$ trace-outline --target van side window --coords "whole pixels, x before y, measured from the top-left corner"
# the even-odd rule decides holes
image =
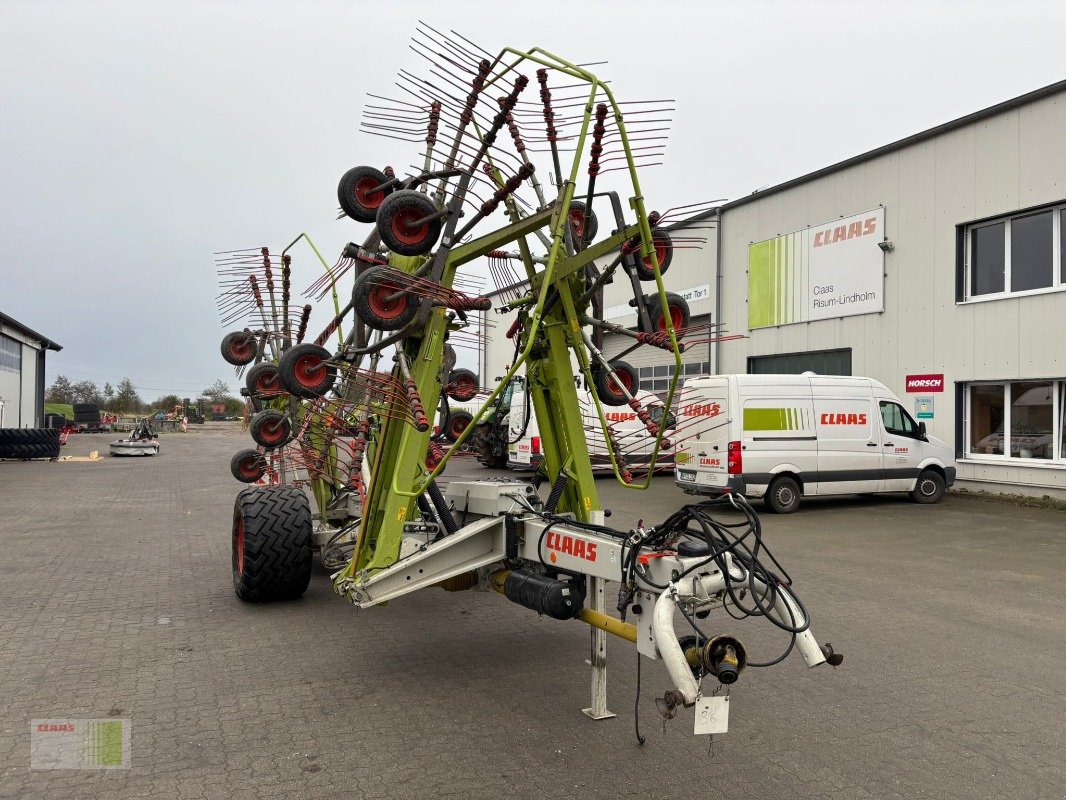
[[[915,439],[919,438],[919,432],[917,424],[897,402],[880,401],[880,410],[885,429],[888,433]]]

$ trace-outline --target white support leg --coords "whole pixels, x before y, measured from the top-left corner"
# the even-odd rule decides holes
[[[583,709],[583,713],[595,720],[608,719],[617,716],[607,710],[607,633],[597,628],[591,627],[591,707]],[[590,607],[597,612],[606,613],[605,590],[606,581],[602,578],[589,577],[588,582],[590,601]]]

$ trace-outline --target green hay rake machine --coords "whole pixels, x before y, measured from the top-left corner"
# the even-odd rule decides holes
[[[239,598],[255,602],[298,597],[309,584],[313,551],[318,548],[338,594],[364,609],[434,585],[452,591],[489,587],[531,610],[562,620],[579,619],[593,626],[593,690],[589,716],[606,718],[606,632],[631,642],[642,656],[663,660],[674,686],[655,701],[664,718],[697,704],[696,732],[721,731],[722,697],[702,692],[704,679],[730,684],[752,663],[735,635],[703,633],[697,620],[727,605],[732,616],[763,617],[781,629],[809,666],[841,660],[811,635],[807,612],[762,540],[758,517],[741,496],[685,507],[658,526],[608,527],[593,477],[575,377],[590,388],[604,441],[612,441],[604,408],[627,406],[655,438],[650,470],[634,476],[622,453],[608,448],[616,480],[629,490],[648,490],[666,430],[639,400],[634,368],[601,352],[604,331],[671,352],[676,366],[663,406],[671,407],[686,339],[723,337],[715,325],[692,326],[686,301],[665,291],[661,278],[682,240],[669,234],[665,214],[647,213],[637,169],[662,153],[658,130],[665,104],[619,103],[608,85],[585,68],[538,48],[488,53],[462,37],[421,25],[411,49],[431,64],[431,81],[401,71],[402,102],[373,96],[364,113],[364,131],[424,145],[421,161],[406,178],[393,168],[356,167],[343,175],[338,190],[342,216],[373,227],[361,244],[349,244],[331,267],[304,234],[276,257],[267,248],[218,254],[223,321],[248,325],[224,336],[221,355],[245,374],[254,447],[233,456],[233,476],[252,485],[237,496],[232,531],[234,584]],[[436,482],[513,380],[523,380],[539,425],[543,461],[536,479],[451,480],[443,492]],[[474,285],[463,268],[487,257],[502,291],[496,313],[509,317],[515,356],[507,372],[447,447],[434,434],[427,414],[446,398],[468,402],[479,392],[477,375],[456,367],[454,343],[488,335],[490,298],[462,291]],[[292,250],[306,241],[326,272],[307,295],[332,299],[334,316],[314,341],[306,341],[312,305],[292,305]],[[639,323],[632,331],[604,320],[601,289],[618,277],[632,284]],[[619,582],[617,617],[606,614],[605,581]],[[602,179],[610,171],[621,177],[628,203]],[[690,623],[684,636],[674,632],[675,611]],[[539,99],[525,99],[532,83],[523,70],[533,71]],[[548,181],[533,161],[546,153]],[[703,209],[691,206],[671,212],[682,217]],[[340,282],[353,275],[349,299]]]

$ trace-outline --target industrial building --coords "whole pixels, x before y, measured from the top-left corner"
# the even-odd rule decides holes
[[[667,289],[689,298],[694,322],[713,321],[725,332],[747,338],[693,347],[684,354],[686,374],[764,372],[846,374],[874,377],[895,392],[933,435],[955,444],[960,487],[1066,497],[1066,140],[1066,84],[1065,80],[720,206],[672,231],[682,242],[664,279]],[[639,369],[642,388],[663,391],[672,370],[672,356],[644,346],[624,359]],[[635,326],[628,284],[617,281],[605,290],[605,316],[620,325]],[[511,342],[490,335],[482,357],[488,384],[512,358]],[[604,352],[613,357],[629,345],[622,336],[608,336]]]
[[[45,355],[48,350],[59,351],[63,348],[56,343],[0,312],[0,428],[29,428],[42,427],[44,422],[45,371]]]

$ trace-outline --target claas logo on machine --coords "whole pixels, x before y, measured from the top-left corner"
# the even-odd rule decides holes
[[[694,417],[695,416],[706,416],[711,417],[716,416],[721,413],[721,407],[719,403],[700,404],[694,403],[682,407],[681,412],[682,416]]]
[[[867,413],[822,413],[819,421],[823,425],[866,425],[868,421]]]
[[[546,547],[553,552],[550,557],[553,563],[556,559],[556,552],[594,562],[597,558],[597,545],[593,542],[588,542],[582,539],[553,531],[549,531],[546,537]]]

